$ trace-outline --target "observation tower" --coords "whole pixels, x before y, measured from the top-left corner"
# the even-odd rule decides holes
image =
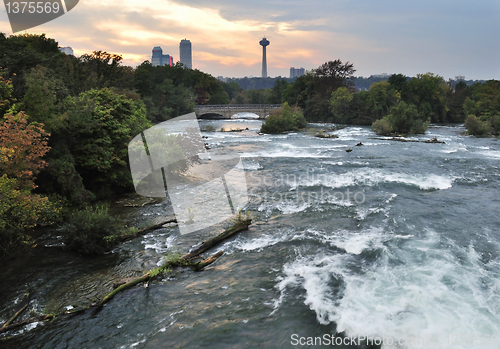
[[[259,43],[263,48],[262,68],[262,78],[267,78],[267,68],[266,51],[266,47],[271,43],[264,37]]]

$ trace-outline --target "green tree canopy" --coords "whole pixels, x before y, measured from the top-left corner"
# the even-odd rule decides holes
[[[73,158],[76,168],[83,178],[85,187],[95,192],[99,192],[126,187],[130,188],[132,184],[130,172],[128,166],[128,143],[134,136],[151,126],[146,117],[146,110],[142,101],[133,101],[106,88],[99,90],[92,90],[83,93],[76,97],[69,97],[65,103],[68,117],[68,147]]]
[[[424,119],[430,118],[431,122],[439,123],[442,122],[446,122],[447,104],[446,98],[449,88],[441,76],[435,75],[432,73],[427,73],[425,74],[418,74],[407,83],[407,96],[404,100],[408,103],[414,104]]]

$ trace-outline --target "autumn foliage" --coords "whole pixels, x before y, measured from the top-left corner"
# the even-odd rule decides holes
[[[16,115],[6,114],[0,124],[0,253],[0,257],[12,252],[19,245],[32,245],[30,238],[24,234],[27,230],[41,224],[50,223],[59,210],[48,198],[38,194],[33,194],[35,176],[48,164],[42,158],[50,149],[47,143],[49,135],[43,130],[43,125],[34,123],[28,125],[28,117],[25,113],[21,112]],[[4,101],[8,101],[12,90],[9,81],[4,80],[0,82],[0,90],[8,92],[2,96]]]
[[[48,164],[41,158],[51,149],[47,144],[49,134],[44,131],[42,124],[28,124],[27,115],[21,112],[14,116],[7,114],[4,118],[3,122],[0,126],[0,171],[11,178],[17,178],[23,186],[28,187],[35,188],[33,181],[36,174]]]

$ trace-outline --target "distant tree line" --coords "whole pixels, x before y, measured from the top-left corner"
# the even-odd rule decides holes
[[[358,90],[355,85],[355,81],[360,79],[354,77],[355,69],[351,63],[337,60],[328,62],[298,78],[292,84],[278,79],[274,88],[262,94],[281,96],[281,103],[287,102],[291,106],[299,106],[308,122],[329,122],[346,124],[369,125],[376,123],[374,129],[380,134],[403,133],[424,133],[430,123],[464,123],[469,133],[479,135],[500,133],[500,82],[496,80],[474,82],[468,81],[446,81],[440,76],[431,73],[419,74],[415,77],[408,77],[402,74],[393,74],[385,80],[381,77],[379,82],[374,79],[368,90]]]

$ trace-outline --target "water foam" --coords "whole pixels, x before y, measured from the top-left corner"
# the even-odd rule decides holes
[[[285,301],[287,288],[302,287],[306,292],[304,303],[316,313],[317,321],[322,324],[337,323],[337,331],[344,332],[349,336],[390,337],[403,342],[411,336],[424,339],[439,338],[442,345],[435,347],[469,348],[473,346],[462,343],[446,346],[445,339],[451,340],[453,335],[500,334],[498,315],[500,308],[500,273],[498,269],[500,261],[496,259],[485,264],[481,263],[481,256],[472,245],[460,246],[430,230],[424,233],[422,238],[393,235],[374,230],[367,236],[356,234],[347,234],[330,241],[347,250],[348,254],[325,254],[310,256],[299,256],[295,261],[286,264],[276,286],[280,292],[280,300],[276,302],[276,307]],[[370,265],[365,264],[362,270],[349,268],[358,254],[365,249],[379,249],[383,256]],[[405,348],[426,348],[431,346],[406,342]],[[331,288],[332,282],[344,285],[337,291]],[[481,345],[482,349],[497,347],[492,345]],[[495,254],[500,256],[500,248]]]
[[[427,190],[436,189],[441,190],[451,188],[455,179],[454,177],[438,175],[434,174],[418,175],[385,171],[364,167],[357,170],[349,171],[345,173],[335,174],[326,174],[316,175],[298,182],[298,185],[305,187],[318,186],[326,186],[334,189],[337,188],[353,186],[355,185],[360,186],[364,185],[369,186],[375,186],[381,183],[397,183],[419,187],[422,190]]]

